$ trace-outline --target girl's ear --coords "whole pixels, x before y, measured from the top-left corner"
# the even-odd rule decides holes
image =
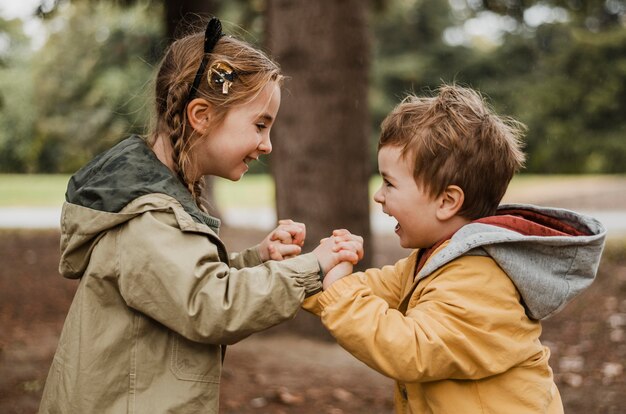
[[[202,135],[205,135],[211,115],[211,106],[207,100],[200,98],[195,98],[188,104],[186,109],[187,113],[187,119],[191,127],[196,131]]]
[[[437,217],[440,220],[444,221],[454,217],[459,211],[463,205],[464,201],[464,192],[459,186],[453,185],[449,185],[438,198]]]

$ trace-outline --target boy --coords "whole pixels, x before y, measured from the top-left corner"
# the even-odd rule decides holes
[[[541,319],[552,315],[594,280],[606,233],[599,221],[565,210],[518,205],[498,206],[514,173],[523,165],[524,155],[520,148],[522,124],[494,114],[477,92],[466,88],[444,85],[436,96],[426,98],[408,97],[383,121],[377,156],[383,184],[373,197],[385,213],[397,219],[395,231],[403,247],[418,249],[397,264],[346,276],[353,268],[346,262],[332,269],[324,278],[324,292],[310,298],[303,306],[321,317],[323,323],[342,346],[372,368],[396,380],[395,403],[397,413],[563,413],[563,406],[548,363],[549,349],[540,344]],[[338,231],[334,236],[350,238],[349,233]]]

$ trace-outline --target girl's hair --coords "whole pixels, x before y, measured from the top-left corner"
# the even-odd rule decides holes
[[[465,199],[459,215],[469,219],[476,219],[494,214],[514,174],[523,166],[525,160],[521,140],[526,126],[511,118],[498,116],[479,93],[471,89],[453,85],[442,85],[435,97],[424,97],[408,96],[383,120],[378,149],[387,146],[399,146],[402,150],[402,154],[413,158],[413,174],[417,182],[425,188],[432,197],[438,196],[450,185],[458,185],[464,191]]]
[[[164,135],[169,139],[173,152],[173,160],[175,171],[191,193],[199,207],[202,193],[202,178],[194,179],[189,176],[191,160],[190,154],[192,149],[204,136],[199,134],[188,124],[186,107],[189,102],[190,90],[204,54],[204,32],[198,32],[177,40],[170,45],[160,64],[155,83],[156,101],[156,125],[148,139],[149,144],[153,144],[157,136]],[[281,83],[283,78],[279,66],[264,53],[245,42],[228,36],[222,36],[208,56],[208,62],[194,98],[205,98],[211,105],[212,115],[207,129],[208,133],[222,122],[231,108],[253,100],[269,82],[274,81]],[[207,74],[212,66],[219,62],[234,69],[235,79],[225,95],[220,87],[207,81]]]

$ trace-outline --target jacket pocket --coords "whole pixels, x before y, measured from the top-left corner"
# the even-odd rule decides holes
[[[211,383],[219,384],[221,372],[221,347],[218,345],[213,345],[194,342],[183,337],[174,332],[170,332],[170,368],[175,377],[180,380]]]

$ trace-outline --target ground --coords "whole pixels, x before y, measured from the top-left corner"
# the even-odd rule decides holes
[[[328,337],[313,318],[302,311],[295,321],[253,336],[228,348],[221,391],[221,413],[303,413],[392,413],[392,381],[374,372],[348,354]],[[35,413],[65,315],[77,283],[62,279],[57,275],[59,233],[53,230],[1,230],[0,235],[0,413]],[[551,363],[568,414],[623,413],[626,405],[626,241],[614,239],[603,256],[597,281],[559,314],[545,322],[542,340],[552,350]],[[569,196],[551,203],[569,207],[574,200],[587,208],[625,209],[624,182],[619,187],[578,186],[579,196],[568,190]],[[393,235],[375,237],[375,264],[390,263],[407,253],[397,247]],[[222,235],[233,250],[247,246],[261,239],[263,232],[225,228]]]

